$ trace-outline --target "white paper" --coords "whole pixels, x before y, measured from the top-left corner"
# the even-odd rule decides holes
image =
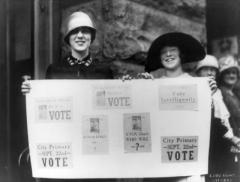
[[[32,171],[34,177],[49,178],[126,178],[159,177],[184,176],[206,174],[208,170],[208,159],[211,106],[211,95],[207,79],[203,78],[177,78],[175,79],[133,80],[124,82],[120,80],[41,80],[31,81],[31,90],[27,97],[27,110],[28,132]],[[165,103],[161,103],[161,99],[165,99]],[[178,100],[183,99],[186,104]],[[174,96],[178,98],[169,99]]]

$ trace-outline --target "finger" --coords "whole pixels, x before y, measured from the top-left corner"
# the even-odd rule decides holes
[[[24,89],[31,89],[31,86],[29,85],[22,85],[21,88]]]
[[[30,90],[24,89],[20,91],[23,93],[21,94],[25,94],[23,95],[30,93]]]
[[[130,75],[126,75],[122,77],[122,81],[129,80],[133,79],[132,78]]]
[[[216,81],[214,80],[209,80],[209,84],[216,84]]]
[[[217,85],[215,84],[210,84],[210,86],[209,84],[210,88],[217,88]]]

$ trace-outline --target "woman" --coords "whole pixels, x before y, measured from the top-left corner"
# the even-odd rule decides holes
[[[147,62],[145,68],[146,71],[154,75],[159,69],[163,69],[164,74],[160,77],[186,77],[191,76],[184,72],[182,66],[183,63],[195,62],[200,60],[205,57],[205,53],[204,49],[201,45],[196,39],[191,36],[184,33],[176,32],[168,33],[158,37],[151,45],[148,53]]]
[[[220,75],[219,79],[220,89],[221,89],[224,101],[230,113],[230,117],[229,119],[232,129],[233,127],[233,132],[236,136],[240,137],[240,101],[233,91],[233,89],[237,82],[239,78],[239,69],[237,61],[233,56],[224,56],[226,57],[222,57],[219,61],[220,67]],[[231,154],[229,154],[229,158],[227,159],[226,170],[230,173],[234,172],[234,173],[239,175],[239,162],[236,161],[237,157],[233,152],[231,156]]]
[[[191,36],[187,34],[178,32],[172,32],[174,33],[169,33],[162,35],[155,39],[151,45],[148,53],[147,62],[145,68],[146,71],[153,75],[158,75],[156,74],[160,69],[163,73],[160,78],[177,78],[192,77],[184,71],[182,65],[183,63],[196,62],[203,59],[206,54],[203,47],[201,46],[200,42]],[[199,182],[205,181],[205,177],[198,175],[194,176],[178,177],[168,178],[164,178],[158,179],[158,181],[179,182]],[[213,91],[217,90],[216,89],[216,85],[214,81],[215,80],[211,80],[210,85]]]
[[[112,79],[113,77],[112,72],[109,66],[99,62],[97,59],[93,59],[90,52],[90,47],[95,39],[96,35],[96,29],[93,22],[89,16],[90,15],[80,11],[78,11],[73,13],[67,18],[66,22],[66,26],[64,30],[64,41],[68,46],[70,50],[69,54],[64,59],[49,66],[46,73],[46,78],[49,79]],[[24,94],[30,92],[30,86],[28,81],[24,81],[22,85],[22,91]]]
[[[86,13],[79,11],[73,13],[67,18],[64,36],[64,41],[68,46],[70,50],[69,55],[62,60],[53,64],[48,67],[46,74],[46,79],[109,79],[113,78],[112,73],[110,68],[102,63],[100,63],[97,59],[93,59],[90,53],[90,47],[94,40],[96,35],[96,29],[90,17]],[[47,182],[80,181],[86,181],[90,182],[92,181],[96,181],[96,179],[83,180],[77,179],[37,179],[37,181],[42,182]],[[30,85],[28,80],[25,80],[22,84],[22,93],[25,94],[30,92]],[[116,181],[111,179],[106,180],[104,179],[97,179],[97,181]]]
[[[240,140],[238,137],[234,136],[232,128],[229,122],[230,115],[223,101],[223,97],[220,89],[216,89],[218,90],[213,94],[212,98],[213,102],[213,112],[211,124],[210,150],[209,155],[209,173],[211,177],[215,174],[222,174],[224,171],[225,162],[224,160],[228,155],[228,149],[230,144],[234,145],[240,149]],[[211,77],[215,80],[217,76],[219,71],[219,65],[217,60],[214,56],[210,55],[206,55],[204,59],[198,63],[196,70],[197,76],[204,77]]]

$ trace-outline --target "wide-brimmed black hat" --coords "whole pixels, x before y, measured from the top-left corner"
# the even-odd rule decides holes
[[[160,68],[164,68],[160,60],[160,53],[162,48],[166,46],[174,46],[178,47],[182,55],[184,55],[184,60],[180,60],[184,63],[193,62],[201,60],[205,57],[206,54],[204,49],[200,42],[191,36],[187,34],[179,32],[171,32],[173,33],[168,33],[160,36],[153,41],[148,52],[147,61],[145,67],[145,71],[150,72],[156,70]]]

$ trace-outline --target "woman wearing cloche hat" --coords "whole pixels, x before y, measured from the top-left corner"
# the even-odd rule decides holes
[[[237,82],[239,78],[239,68],[237,60],[234,56],[228,55],[219,59],[220,69],[220,74],[219,79],[220,89],[221,89],[224,101],[230,113],[230,117],[229,119],[231,126],[232,126],[234,135],[240,137],[240,101],[233,89]],[[239,160],[236,154],[234,154],[234,147],[233,147],[229,150],[230,152],[232,148],[232,155],[229,155],[229,158],[225,159],[227,161],[225,167],[226,165],[226,171],[230,173],[234,173],[239,176],[240,174],[239,167],[240,165]]]
[[[47,78],[64,79],[106,79],[113,78],[111,70],[109,66],[105,66],[96,59],[93,59],[90,52],[90,47],[94,41],[96,36],[96,28],[92,20],[89,15],[81,11],[78,11],[73,13],[66,19],[64,29],[63,27],[64,41],[68,46],[70,50],[69,55],[61,61],[49,66],[47,70]]]
[[[240,138],[234,135],[232,127],[229,122],[230,114],[223,100],[223,96],[219,88],[212,96],[213,110],[211,124],[210,150],[209,153],[209,174],[211,175],[216,174],[220,174],[225,172],[227,161],[226,159],[229,158],[229,146],[232,145],[239,149],[240,149]],[[204,59],[198,62],[196,70],[197,75],[201,77],[212,77],[216,79],[219,72],[219,65],[218,61],[215,56],[211,55],[207,55]]]
[[[46,72],[46,78],[49,79],[112,79],[113,77],[112,72],[109,65],[105,65],[104,63],[100,63],[97,59],[92,58],[90,51],[90,47],[95,39],[97,30],[92,20],[89,15],[84,12],[80,11],[76,11],[71,14],[63,23],[63,35],[64,41],[70,50],[68,55],[61,60],[54,63],[49,66]],[[22,85],[22,93],[25,94],[30,92],[30,86],[28,80],[25,80]]]
[[[104,66],[103,63],[99,63],[98,60],[92,58],[90,51],[90,47],[95,39],[96,33],[96,29],[94,24],[92,20],[89,15],[82,11],[78,11],[72,13],[66,20],[64,26],[63,32],[64,36],[64,42],[69,46],[70,52],[68,56],[62,60],[57,62],[53,64],[48,67],[46,77],[49,79],[108,79],[112,78],[112,73],[110,67]],[[37,181],[42,182],[56,182],[89,181],[84,179],[49,179],[37,179]],[[30,92],[30,85],[27,79],[22,85],[22,93],[25,94]],[[105,179],[98,179],[96,180],[92,179],[92,181],[105,181]]]

